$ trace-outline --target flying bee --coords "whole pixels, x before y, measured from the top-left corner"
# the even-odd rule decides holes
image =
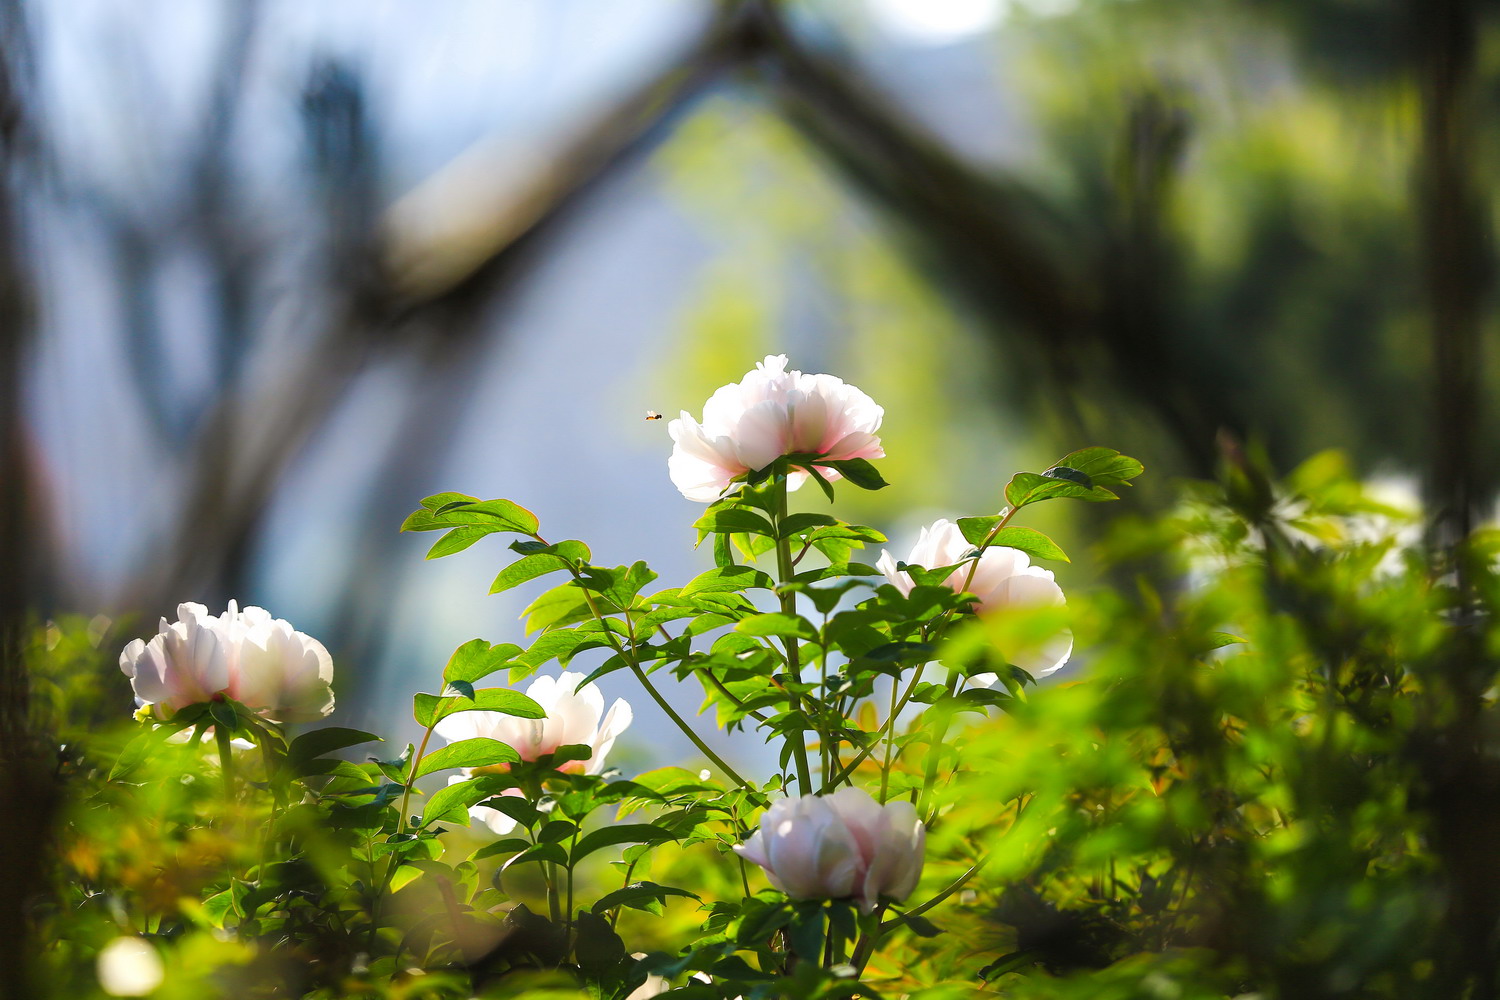
[[[653,410],[647,410],[644,418],[648,421],[658,420],[663,419],[663,415]]]

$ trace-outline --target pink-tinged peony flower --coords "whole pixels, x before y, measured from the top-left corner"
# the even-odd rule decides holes
[[[593,752],[587,760],[565,762],[558,769],[565,772],[596,774],[604,769],[605,759],[619,735],[632,724],[633,714],[628,702],[618,698],[605,713],[603,694],[595,683],[578,686],[585,675],[565,671],[556,678],[545,676],[537,678],[524,692],[545,710],[543,719],[524,719],[489,711],[470,711],[449,716],[439,721],[434,732],[450,742],[482,737],[497,740],[512,747],[524,761],[534,761],[566,745],[587,745]],[[489,807],[473,807],[470,814],[502,836],[514,829],[516,823],[503,813]],[[461,776],[450,779],[450,784],[469,779],[473,774],[506,769],[504,765],[493,768],[464,769]],[[510,789],[501,794],[521,795],[520,789]]]
[[[926,830],[908,800],[893,800],[882,806],[862,789],[846,786],[827,796],[808,796],[778,800],[762,815],[759,828],[746,842],[733,850],[764,869],[773,885],[794,899],[857,899],[863,912],[870,913],[882,898],[897,901],[905,900],[915,888],[923,866]]]
[[[964,559],[978,548],[967,540],[955,523],[941,519],[921,530],[918,540],[904,562],[930,570],[961,563],[943,582],[953,590],[970,592],[979,599],[975,609],[979,615],[999,613],[1009,609],[1061,606],[1066,600],[1051,571],[1030,565],[1027,554],[1017,549],[996,545],[985,550],[969,580],[970,561]],[[1064,632],[1038,647],[1011,651],[1011,662],[1038,678],[1054,672],[1068,661],[1072,648],[1071,634]],[[876,565],[901,593],[910,594],[914,584],[908,573],[897,569],[897,560],[884,550]],[[970,680],[980,684],[993,683],[994,675],[977,675]]]
[[[160,716],[223,696],[240,702],[265,718],[279,722],[312,721],[333,711],[332,660],[322,644],[258,607],[239,608],[233,600],[224,614],[213,617],[201,603],[179,604],[177,623],[161,619],[160,632],[148,642],[136,638],[123,649],[119,662],[123,672],[130,677],[138,702]]]
[[[668,462],[670,478],[687,499],[708,503],[718,499],[737,477],[765,468],[781,456],[795,453],[818,455],[832,461],[883,458],[884,452],[877,434],[884,410],[862,391],[832,375],[786,371],[786,355],[768,356],[738,383],[722,386],[704,405],[701,424],[684,411],[668,427],[675,446]],[[807,472],[795,471],[788,475],[788,489],[797,489],[808,477]],[[830,480],[842,478],[836,470],[817,467]]]

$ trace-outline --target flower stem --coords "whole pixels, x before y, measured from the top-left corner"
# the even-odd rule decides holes
[[[856,979],[862,975],[880,939],[880,918],[887,905],[882,903],[877,905],[870,915],[859,920],[860,934],[850,961],[856,970]]]
[[[629,660],[628,664],[640,683],[667,715],[707,758],[735,783],[749,791],[754,791],[751,785],[705,743],[667,701],[649,679],[638,663]]]
[[[604,636],[613,648],[629,666],[641,684],[664,712],[703,754],[737,785],[755,794],[755,789],[704,742],[691,727],[675,710],[651,682],[639,662],[639,658],[635,651],[633,636],[628,650],[606,621],[591,591],[583,585],[582,573],[570,563],[569,570],[583,595],[592,616],[603,628]],[[536,540],[546,544],[545,539],[538,535],[532,535]]]
[[[936,783],[937,771],[941,749],[953,717],[952,711],[944,711],[938,720],[936,732],[929,746],[923,786],[918,802],[919,806],[928,800]],[[976,553],[971,559],[962,590],[967,591],[972,584],[980,559],[1019,508],[1007,507],[1001,511],[1000,518],[977,548]],[[947,697],[951,698],[961,685],[962,679],[956,669],[950,669],[945,684]],[[953,619],[952,612],[947,612],[940,620],[934,633],[934,643],[938,642]],[[930,824],[936,813],[936,809],[925,821]]]
[[[886,725],[888,730],[885,740],[885,753],[881,771],[881,782],[879,800],[883,806],[888,799],[890,773],[892,765],[895,746],[894,737],[894,730],[895,720],[898,713],[898,692],[900,685],[897,677],[891,677],[891,703]]]
[[[226,798],[232,802],[235,794],[234,769],[231,740],[232,736],[230,730],[222,725],[214,726],[222,776],[225,786]]]
[[[918,916],[932,909],[955,893],[984,868],[990,858],[986,855],[977,861],[953,882],[927,901],[880,925],[876,939],[894,929],[908,918]]]
[[[405,830],[409,800],[416,778],[416,774],[436,725],[436,719],[428,726],[417,749],[414,754],[406,780],[398,814],[398,823],[396,832],[401,834]]]
[[[893,730],[896,717],[909,701],[920,681],[923,671],[919,668],[914,670],[911,679],[892,712],[876,735],[876,739],[872,740],[836,775],[823,787],[825,792],[837,787],[840,783],[848,780],[857,768],[881,742],[883,738],[893,738]]]
[[[773,519],[773,527],[777,534],[776,549],[779,584],[789,583],[794,574],[789,541],[781,535],[781,525],[788,513],[788,494],[786,476],[783,470],[775,479],[774,493],[776,510]],[[799,725],[789,736],[797,769],[800,796],[813,794],[804,727]],[[785,644],[789,680],[793,685],[801,681],[800,647],[793,636],[785,636]],[[779,598],[782,614],[796,615],[796,595],[792,593],[780,593]],[[789,706],[793,713],[802,714],[803,708],[800,695],[788,688]]]

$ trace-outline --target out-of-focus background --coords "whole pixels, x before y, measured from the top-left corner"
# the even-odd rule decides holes
[[[667,424],[643,415],[690,410],[769,352],[856,383],[885,406],[886,492],[841,499],[843,515],[882,527],[901,551],[932,517],[994,511],[1006,478],[1084,444],[1107,444],[1147,460],[1152,472],[1134,503],[1166,502],[1172,476],[1209,474],[1225,448],[1264,447],[1283,466],[1329,445],[1348,449],[1363,472],[1423,478],[1441,530],[1460,531],[1490,496],[1495,414],[1478,406],[1495,371],[1491,310],[1494,120],[1500,96],[1500,34],[1488,4],[1451,0],[453,0],[0,0],[0,459],[0,616],[107,614],[120,644],[184,601],[257,603],[326,642],[337,662],[338,722],[402,735],[412,692],[432,687],[451,648],[468,639],[520,640],[519,611],[544,584],[486,596],[505,553],[492,543],[424,564],[429,538],[396,532],[419,498],[445,489],[512,499],[536,510],[549,537],[583,537],[604,564],[645,559],[673,585],[709,564],[689,528],[699,511],[666,478]],[[691,748],[639,697],[621,760],[688,759]],[[1065,587],[1088,582],[1084,560],[1059,572]],[[1088,525],[1038,525],[1085,539]]]

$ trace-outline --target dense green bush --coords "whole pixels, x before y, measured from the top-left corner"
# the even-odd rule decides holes
[[[460,647],[413,711],[426,734],[417,746],[383,749],[374,734],[310,726],[294,737],[265,707],[220,696],[171,711],[144,709],[136,730],[85,723],[108,714],[96,664],[116,646],[96,624],[48,626],[34,651],[39,714],[58,732],[65,813],[50,856],[50,893],[35,902],[39,989],[51,995],[260,996],[644,996],[671,988],[682,997],[1002,995],[1012,997],[1486,997],[1497,987],[1497,764],[1494,749],[1494,537],[1483,533],[1439,559],[1419,547],[1416,513],[1374,501],[1336,455],[1318,455],[1280,484],[1232,449],[1219,482],[1190,484],[1168,517],[1118,516],[1092,554],[1105,579],[1062,604],[1036,596],[1056,584],[1014,552],[1066,560],[1054,541],[1021,524],[1030,505],[1052,499],[1114,500],[1141,466],[1109,449],[1088,448],[1010,482],[1002,511],[943,528],[961,549],[950,564],[856,559],[881,533],[819,512],[788,512],[787,485],[808,474],[834,499],[830,471],[867,490],[883,484],[869,461],[794,450],[736,479],[695,524],[717,565],[686,584],[657,590],[647,565],[595,566],[584,542],[546,540],[534,515],[515,503],[447,493],[426,499],[404,527],[441,532],[432,557],[512,538],[496,591],[557,574],[525,613],[530,646],[475,640]],[[630,709],[603,712],[592,679],[624,670],[697,742],[712,766],[620,775],[603,760]],[[705,722],[782,747],[777,773],[748,779],[718,757],[655,690],[659,669],[703,684]],[[510,686],[592,649],[595,668],[518,690]],[[1055,669],[1070,629],[1074,669],[1040,685],[1017,662]],[[872,811],[845,831],[835,801]],[[913,553],[940,551],[937,524]]]

